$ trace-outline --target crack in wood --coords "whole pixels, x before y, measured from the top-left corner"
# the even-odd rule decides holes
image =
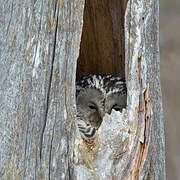
[[[50,146],[49,161],[49,173],[48,171],[49,180],[50,180],[51,176],[51,164],[52,150],[52,146],[53,142],[54,134],[55,123],[54,122],[52,136]],[[55,34],[54,47],[53,56],[54,60],[53,58],[53,62],[54,64],[55,55],[55,51],[56,41],[57,33],[58,23],[59,9],[59,5],[58,6],[57,14],[56,21],[56,25]],[[57,0],[56,0],[55,7],[55,11],[56,13],[56,8],[58,3],[57,2]],[[53,72],[53,66],[52,68],[52,74]]]
[[[13,11],[13,7],[14,5],[12,0],[11,13],[10,11],[11,16],[10,14],[10,19],[8,24],[6,33],[6,37],[9,37],[7,35],[9,31],[9,28],[11,23]]]
[[[42,129],[40,140],[40,162],[42,158],[42,150],[43,138],[46,125],[48,113],[49,107],[50,94],[51,90],[52,80],[53,74],[53,70],[55,58],[56,41],[57,36],[58,20],[59,8],[58,6],[57,13],[56,22],[56,26],[54,36],[54,41],[53,46],[54,44],[53,48],[52,61],[51,65],[50,74],[48,86],[48,88],[46,100],[46,105],[45,109],[46,107],[45,111],[44,122]],[[50,176],[50,171],[49,173],[49,178]],[[56,2],[57,4],[57,1]],[[56,12],[56,9],[55,10]]]

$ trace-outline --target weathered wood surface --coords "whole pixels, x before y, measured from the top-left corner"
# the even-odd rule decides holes
[[[124,78],[125,74],[125,52],[124,47],[125,49],[124,28],[124,14],[127,0],[110,0],[112,1],[106,0],[86,0],[85,3],[83,27],[83,31],[82,36],[80,52],[78,60],[77,73],[77,78],[79,79],[89,74],[109,74],[118,75]]]
[[[164,131],[159,71],[159,16],[159,2],[154,0],[142,1],[129,0],[125,16],[125,44],[126,54],[125,66],[128,91],[128,108],[123,113],[113,112],[111,116],[106,115],[94,142],[84,142],[80,137],[75,124],[75,82],[76,66],[80,45],[83,17],[84,0],[68,1],[64,0],[44,1],[1,1],[0,1],[0,122],[0,179],[7,179],[120,179],[165,179],[165,164]]]
[[[6,1],[0,0],[0,65],[1,69],[0,74],[0,168],[0,179],[70,179],[73,175],[71,158],[72,160],[73,135],[71,130],[73,126],[72,122],[75,108],[75,88],[76,60],[78,56],[81,36],[83,17],[84,0],[69,1],[63,0],[60,1],[56,0],[49,1],[43,0],[24,1],[12,0]]]
[[[126,17],[126,50],[126,73],[128,92],[128,104],[130,104],[129,109],[129,120],[135,132],[134,145],[134,153],[131,154],[131,158],[134,160],[132,173],[130,177],[142,179],[166,179],[165,172],[165,148],[164,127],[162,103],[161,87],[160,82],[160,64],[159,41],[159,1],[150,0],[152,1],[129,1]]]

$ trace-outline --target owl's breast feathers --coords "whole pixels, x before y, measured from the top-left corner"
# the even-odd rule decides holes
[[[87,125],[83,122],[82,121],[78,123],[78,125],[79,131],[82,137],[86,139],[94,139],[95,138],[97,133],[97,129],[96,129],[89,124],[90,125]]]

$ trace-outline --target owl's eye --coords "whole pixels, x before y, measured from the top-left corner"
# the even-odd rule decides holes
[[[97,110],[97,107],[93,104],[89,104],[88,107],[92,110]]]
[[[120,111],[121,112],[122,111],[122,107],[117,105],[116,103],[112,108],[113,109],[116,111]]]

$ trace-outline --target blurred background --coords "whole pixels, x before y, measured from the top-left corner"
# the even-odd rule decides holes
[[[166,142],[166,158],[167,180],[180,180],[180,0],[160,0],[160,39],[161,61],[161,80],[163,99],[163,103],[165,120]]]

